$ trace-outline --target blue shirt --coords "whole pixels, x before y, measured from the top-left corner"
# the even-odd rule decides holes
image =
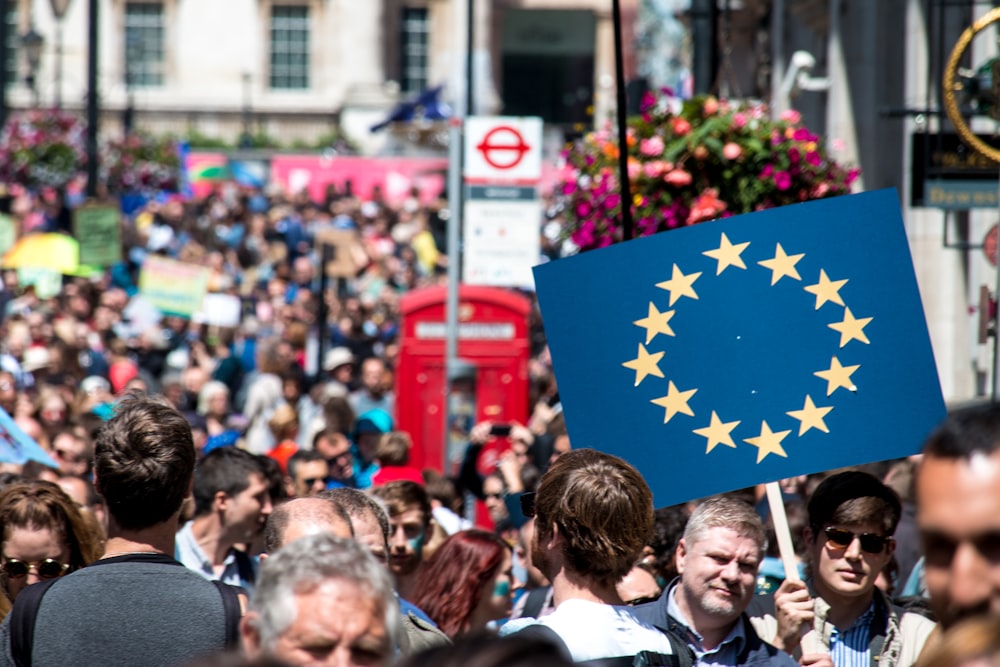
[[[697,657],[697,664],[702,667],[730,667],[737,665],[737,661],[747,641],[742,622],[737,621],[732,629],[723,641],[713,649],[708,650],[703,647],[703,637],[693,629],[690,621],[686,618],[676,602],[676,597],[679,586],[675,586],[669,593],[668,602],[668,614],[685,627],[687,635],[685,639]]]
[[[836,667],[868,667],[870,663],[870,627],[874,617],[875,608],[874,600],[869,607],[847,630],[842,632],[834,628],[831,635],[830,648],[832,661]]]

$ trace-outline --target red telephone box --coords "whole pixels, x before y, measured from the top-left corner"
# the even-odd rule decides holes
[[[459,363],[450,369],[445,369],[446,287],[432,287],[407,293],[401,300],[402,326],[396,384],[396,415],[399,429],[409,432],[413,440],[410,464],[423,468],[433,468],[451,475],[453,462],[462,453],[456,449],[448,452],[444,441],[446,398],[452,407],[450,429],[452,443],[458,443],[473,424],[483,420],[526,423],[528,415],[528,362],[530,353],[528,335],[529,300],[522,295],[498,288],[461,285],[459,293],[459,330],[458,351]],[[451,465],[445,469],[446,452]]]

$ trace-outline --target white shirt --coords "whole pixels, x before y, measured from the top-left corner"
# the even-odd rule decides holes
[[[609,605],[578,599],[570,599],[562,602],[552,613],[537,620],[525,619],[529,623],[508,622],[500,632],[505,635],[534,623],[545,625],[558,634],[566,644],[574,661],[581,661],[634,655],[642,651],[650,651],[671,655],[672,650],[670,642],[666,635],[656,628],[641,622],[632,615],[630,606]]]

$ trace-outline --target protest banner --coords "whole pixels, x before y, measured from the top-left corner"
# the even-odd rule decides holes
[[[111,205],[86,204],[74,210],[73,215],[74,236],[79,244],[79,265],[106,267],[121,261],[122,255],[121,224],[120,226],[121,215],[117,206]]]
[[[945,410],[896,193],[885,190],[777,208],[675,230],[534,267],[536,288],[573,447],[592,447],[622,456],[645,474],[659,507],[797,475],[914,454]]]
[[[193,314],[199,311],[206,293],[209,276],[208,268],[150,254],[143,262],[139,280],[139,292],[144,297],[163,314],[191,318]]]
[[[53,458],[35,441],[22,430],[6,411],[0,408],[0,463],[23,464],[29,461],[35,461],[55,469],[59,467]]]

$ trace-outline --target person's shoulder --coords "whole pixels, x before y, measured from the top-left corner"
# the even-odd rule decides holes
[[[777,648],[760,637],[754,626],[752,618],[745,612],[741,618],[747,643],[747,658],[740,664],[753,665],[766,665],[770,667],[793,667],[798,665],[797,661],[789,654]]]

